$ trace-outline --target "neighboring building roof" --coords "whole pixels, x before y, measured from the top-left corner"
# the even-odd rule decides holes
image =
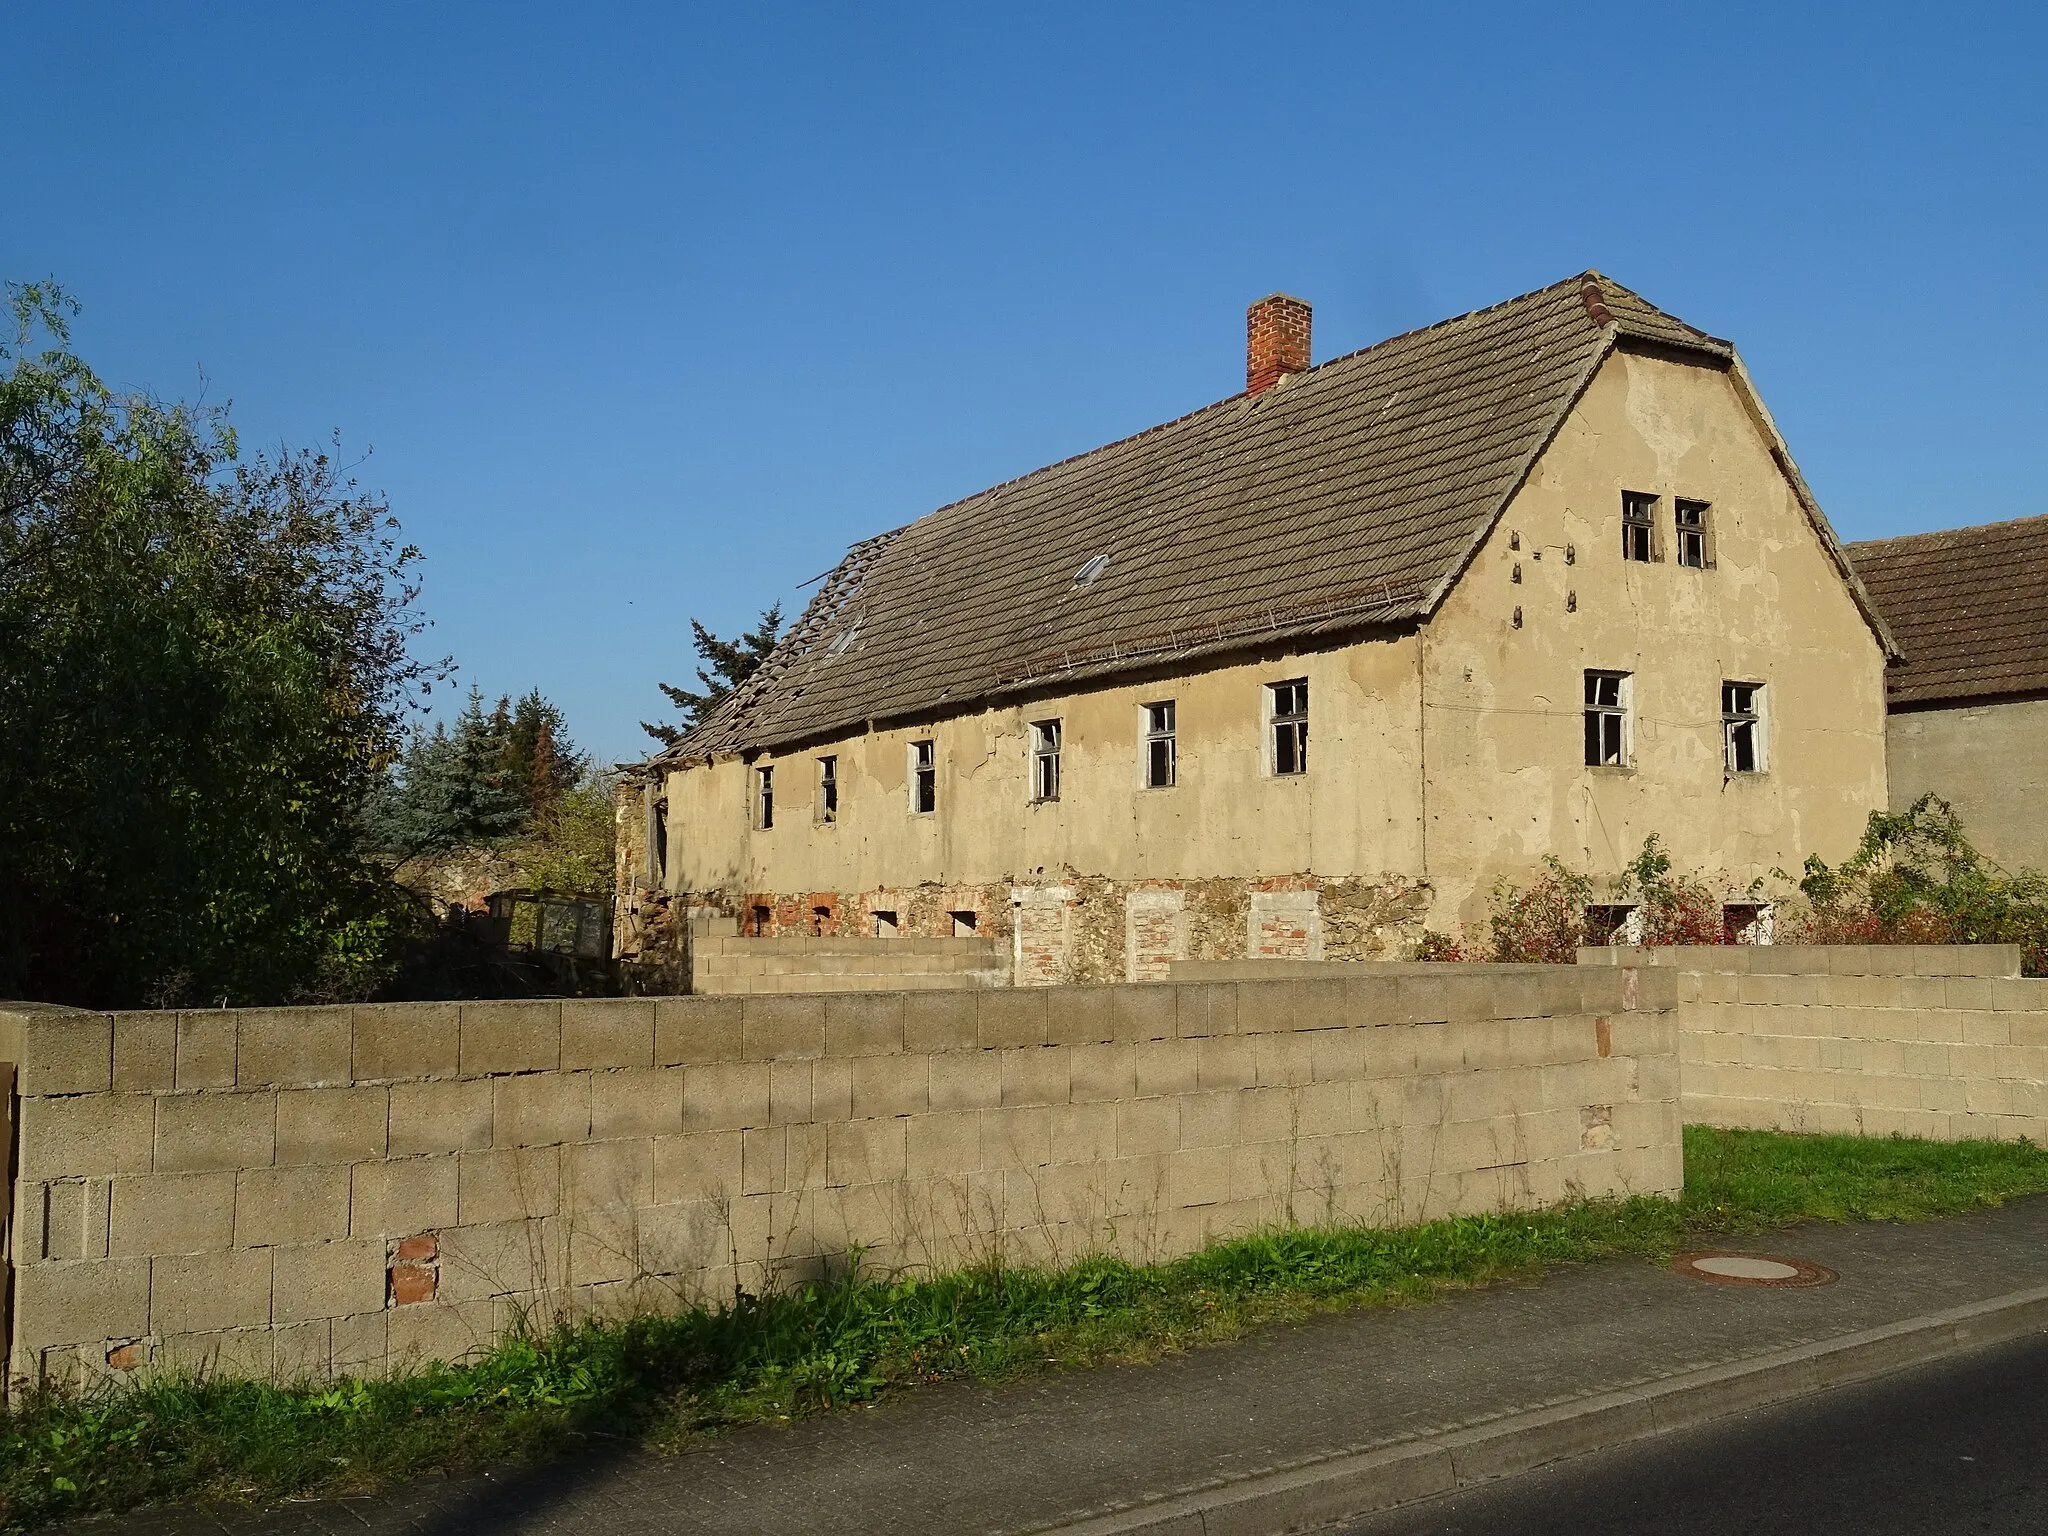
[[[1844,548],[1905,653],[1888,671],[1888,692],[1893,706],[1925,705],[1995,696],[2048,691],[2048,516],[1853,544]]]
[[[880,723],[949,713],[1050,686],[1278,641],[1297,641],[1425,618],[1450,588],[1609,350],[1618,344],[1680,349],[1718,367],[1735,366],[1733,349],[1591,271],[1498,305],[1407,333],[993,488],[853,547],[765,665],[657,761],[796,744]]]

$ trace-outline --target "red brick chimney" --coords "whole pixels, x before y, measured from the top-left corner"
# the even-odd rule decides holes
[[[1247,393],[1256,396],[1279,381],[1284,374],[1308,370],[1311,362],[1311,305],[1299,299],[1277,293],[1251,304],[1247,316]]]

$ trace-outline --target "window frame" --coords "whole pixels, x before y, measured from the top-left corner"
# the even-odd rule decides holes
[[[836,825],[839,818],[839,786],[837,774],[838,754],[825,754],[816,758],[817,769],[816,820],[820,825]]]
[[[937,806],[936,780],[937,766],[935,738],[921,738],[907,742],[909,807],[912,815],[935,815]]]
[[[753,829],[761,831],[772,830],[774,825],[774,795],[773,784],[774,764],[754,764]]]
[[[1679,497],[1674,499],[1674,526],[1675,562],[1680,568],[1703,570],[1711,568],[1713,564],[1711,541],[1711,503],[1703,500]],[[1690,524],[1686,521],[1689,513],[1695,520]],[[1689,552],[1697,557],[1688,559]]]
[[[1632,770],[1634,762],[1633,722],[1634,707],[1633,672],[1588,668],[1583,671],[1582,696],[1583,754],[1585,767],[1612,771]],[[1617,684],[1613,703],[1598,697],[1598,685],[1607,681]],[[1614,731],[1615,758],[1611,761],[1607,758],[1609,734],[1607,721],[1617,722]]]
[[[1621,522],[1623,559],[1625,563],[1658,563],[1661,558],[1659,531],[1661,496],[1623,489]]]
[[[1139,769],[1142,788],[1150,790],[1174,788],[1177,784],[1177,700],[1167,699],[1140,705]]]
[[[1056,803],[1060,800],[1063,734],[1062,720],[1056,718],[1030,722],[1030,802],[1034,804]]]
[[[1308,771],[1310,702],[1308,678],[1298,677],[1265,684],[1267,731],[1267,768],[1269,776],[1279,778],[1304,778]]]
[[[1724,776],[1747,778],[1766,773],[1769,769],[1768,686],[1761,682],[1725,679],[1721,683],[1721,711]],[[1738,766],[1738,743],[1746,731],[1749,744],[1750,767]],[[1748,690],[1747,711],[1737,708],[1744,701],[1735,690]]]

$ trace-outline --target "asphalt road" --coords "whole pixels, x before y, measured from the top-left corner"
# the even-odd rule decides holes
[[[1784,1532],[1808,1536],[2041,1535],[2048,1532],[2048,1336],[2038,1336],[1610,1452],[1598,1453],[1347,1525],[1343,1536],[1580,1536],[1684,1532],[1688,1536],[1753,1536]]]

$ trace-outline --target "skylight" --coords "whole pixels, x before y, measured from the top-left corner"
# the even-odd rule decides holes
[[[1092,556],[1080,567],[1073,580],[1073,586],[1078,588],[1090,585],[1100,576],[1110,563],[1111,556],[1105,553]]]

